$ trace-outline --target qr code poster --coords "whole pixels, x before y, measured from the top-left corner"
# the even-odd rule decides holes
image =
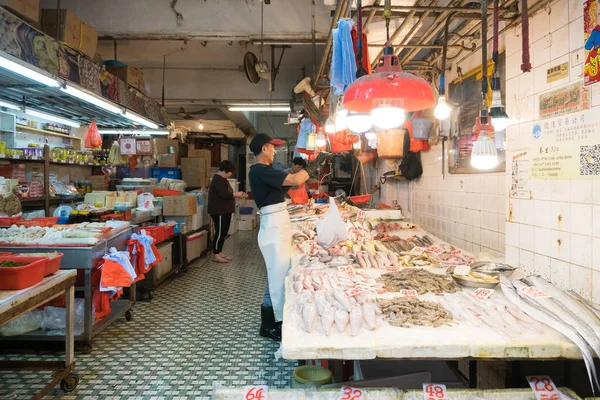
[[[529,151],[530,159],[530,178],[535,179],[591,179],[600,177],[600,139],[596,133],[600,130],[600,114],[591,110],[587,110],[551,119],[545,120],[534,127],[532,131],[532,146]]]

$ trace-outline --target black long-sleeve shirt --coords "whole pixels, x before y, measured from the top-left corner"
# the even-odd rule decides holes
[[[235,202],[234,193],[229,181],[218,174],[215,174],[210,184],[208,194],[208,213],[212,215],[220,215],[231,214],[235,212]]]

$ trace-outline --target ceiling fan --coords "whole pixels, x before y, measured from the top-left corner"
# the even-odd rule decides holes
[[[182,118],[187,120],[191,120],[198,119],[197,116],[199,116],[207,114],[208,110],[206,109],[202,109],[198,111],[188,113],[183,107],[180,107],[177,113],[178,116]]]
[[[260,55],[260,61],[254,53],[250,52],[246,53],[243,61],[245,74],[247,78],[251,83],[256,84],[262,79],[267,79],[269,82],[269,91],[273,91],[272,75],[268,63],[264,61],[263,50],[264,45],[263,42],[263,25],[264,21],[263,4],[261,1],[261,32]]]

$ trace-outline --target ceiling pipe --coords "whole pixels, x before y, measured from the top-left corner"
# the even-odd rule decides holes
[[[413,16],[414,18],[418,18],[422,16],[423,12],[415,12],[413,11],[409,12],[404,11],[400,12],[392,12],[392,18],[408,18],[411,12],[414,13]],[[460,12],[460,19],[469,20],[476,20],[481,21],[481,13],[468,12],[470,13]],[[427,18],[437,18],[440,14],[440,12],[428,12]],[[519,16],[509,17],[499,17],[499,21],[512,21]],[[378,13],[377,17],[383,17],[383,13]]]
[[[426,45],[417,44],[413,45],[396,45],[392,46],[396,49],[398,48],[417,49],[415,48],[422,49],[439,49],[443,48],[443,45]],[[469,51],[474,48],[475,44],[473,44],[473,48],[458,44],[454,44],[446,46],[449,48],[458,48]],[[386,46],[383,44],[373,44],[369,43],[369,47],[378,48],[382,48]]]
[[[345,13],[348,2],[341,0],[338,3],[334,13],[326,42],[325,47],[324,53],[321,61],[317,75],[314,77],[313,82],[317,82],[319,77],[321,77],[324,71],[330,55],[332,47],[332,31],[337,28],[337,23],[339,19]]]
[[[126,34],[121,35],[108,35],[100,36],[98,40],[110,41],[119,40],[144,41],[185,41],[224,41],[228,42],[230,41],[245,42],[255,44],[260,44],[260,38],[244,35],[180,35],[162,35]],[[281,37],[273,36],[264,38],[264,45],[284,43],[299,44],[312,44],[312,33],[306,34],[302,32],[292,36]],[[316,35],[316,44],[325,44],[327,39],[324,35]]]
[[[471,13],[479,11],[477,9],[468,7],[442,6],[392,6],[392,12],[412,11],[421,12],[427,11],[436,12],[469,12]],[[384,11],[384,7],[380,6],[364,6],[361,10],[366,11],[375,10],[376,12],[380,11]],[[494,10],[488,9],[486,14],[492,14]],[[502,9],[499,11],[511,11],[508,9]],[[479,12],[480,17],[481,19],[481,15]]]

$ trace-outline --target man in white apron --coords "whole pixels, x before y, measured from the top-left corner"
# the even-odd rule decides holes
[[[265,134],[259,134],[253,138],[249,146],[257,159],[257,163],[250,168],[249,175],[249,180],[253,197],[259,209],[260,219],[260,225],[258,237],[258,244],[266,264],[268,280],[261,309],[261,324],[260,335],[277,341],[281,341],[281,326],[285,297],[285,278],[290,267],[292,239],[291,224],[284,195],[283,186],[298,186],[305,183],[309,177],[308,173],[303,170],[293,174],[275,169],[271,166],[275,155],[275,146],[282,146],[285,142],[272,138]]]

